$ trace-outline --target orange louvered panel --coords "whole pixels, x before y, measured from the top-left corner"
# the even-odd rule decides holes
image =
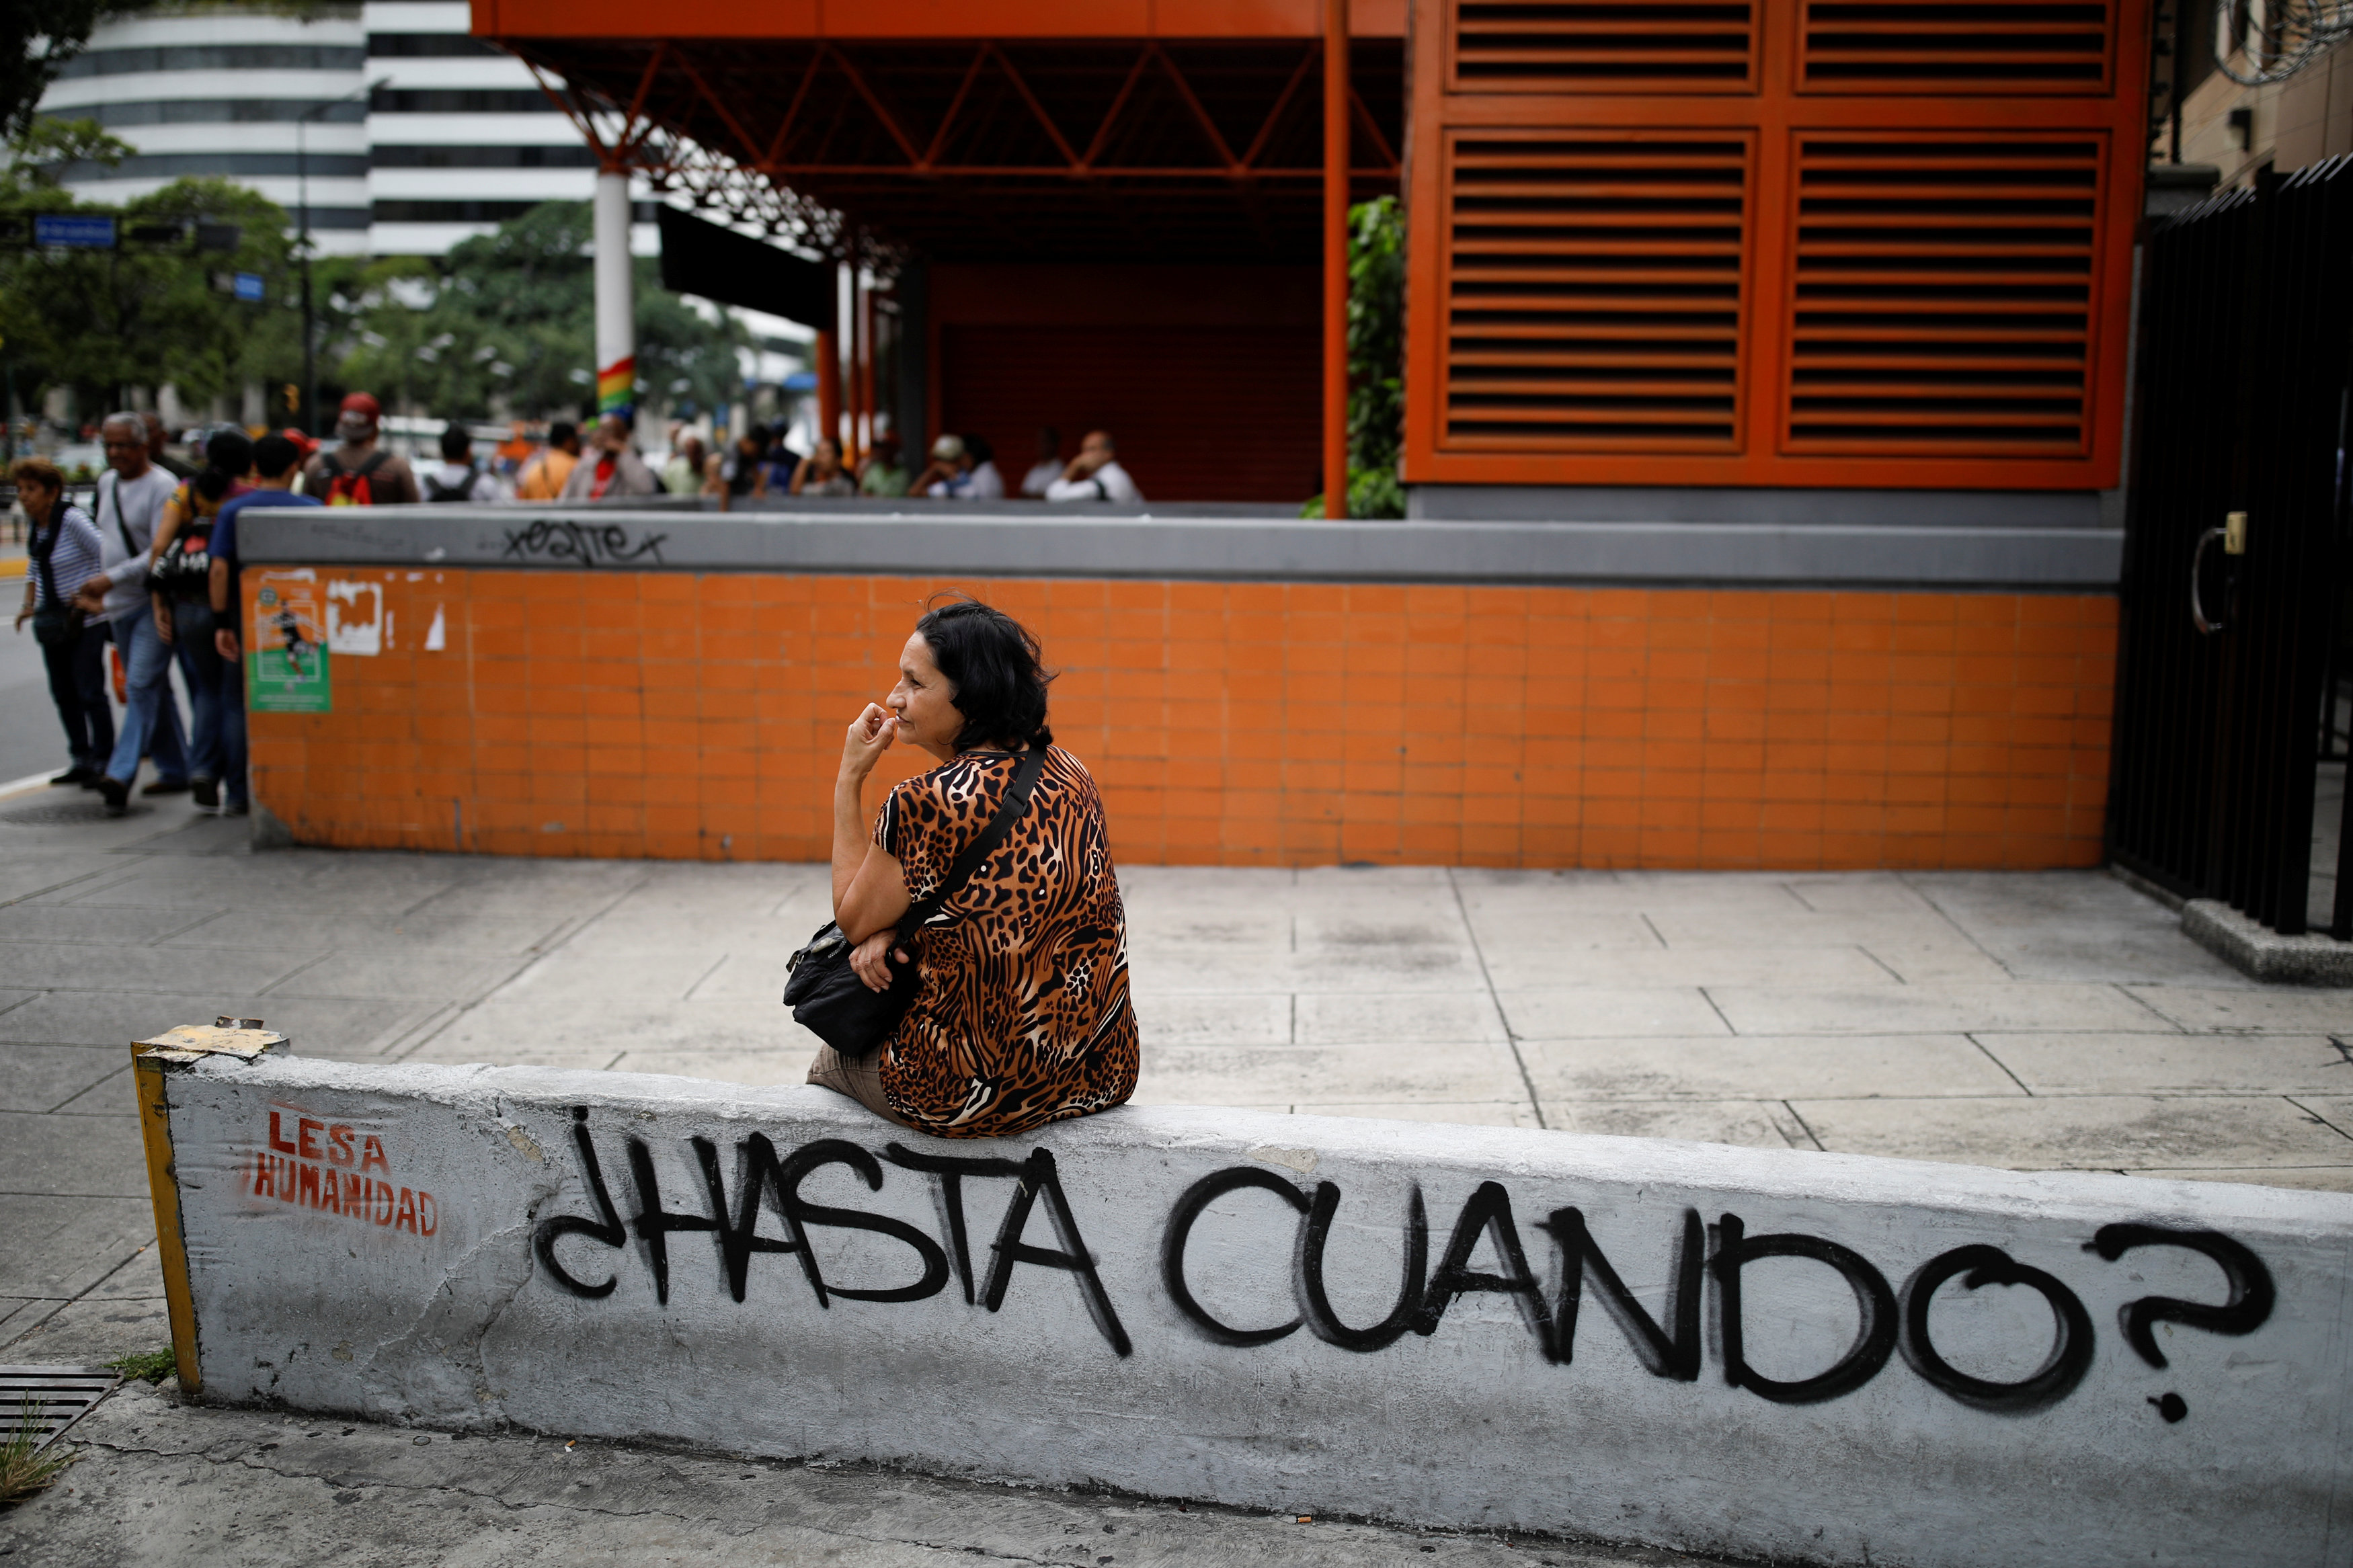
[[[1917,140],[1820,134],[1798,138],[1796,244],[1785,436],[1786,449],[1875,453],[2080,452],[2084,447],[2094,266],[2098,254],[2103,140],[2097,137]]]
[[[1410,0],[1412,38],[1442,42],[1445,68],[1411,70],[1404,477],[1412,485],[1866,488],[2100,490],[2117,483],[2152,0],[1756,0],[1715,5],[1591,0]]]
[[[1744,0],[1662,0],[1649,4],[1585,0],[1458,0],[1452,17],[1451,74],[1458,90],[1559,90],[1641,91],[1746,90],[1753,81],[1756,56],[1754,7]]]
[[[1807,0],[1799,55],[1801,81],[1809,89],[1863,92],[2105,92],[2110,81],[2113,16],[2109,4],[2042,0]]]
[[[1510,136],[1461,133],[1449,142],[1444,443],[1458,449],[1730,451],[1737,446],[1744,247],[1753,140],[1742,133],[1659,132],[1643,135]]]

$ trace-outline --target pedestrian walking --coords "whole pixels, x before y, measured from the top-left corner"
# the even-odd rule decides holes
[[[19,635],[30,618],[42,654],[51,695],[68,738],[71,765],[50,780],[50,784],[95,788],[114,746],[114,727],[105,683],[106,621],[85,612],[75,602],[76,589],[101,568],[104,554],[100,536],[83,510],[64,500],[64,477],[45,458],[23,458],[13,465],[9,473],[30,525],[26,597],[15,625]]]
[[[213,635],[216,627],[210,605],[211,541],[218,512],[228,500],[250,489],[244,481],[253,464],[253,443],[238,431],[224,431],[212,436],[206,445],[206,468],[177,489],[163,510],[152,549],[148,578],[157,636],[174,650],[190,695],[193,722],[188,755],[195,804],[208,811],[219,805],[219,782],[227,771],[220,695],[224,674]]]
[[[225,501],[213,526],[207,596],[215,625],[214,646],[219,660],[219,710],[223,752],[221,814],[239,817],[249,810],[249,798],[240,595],[238,529],[242,514],[248,507],[320,507],[318,499],[290,490],[300,476],[304,457],[298,445],[282,435],[270,435],[253,444],[254,486]]]
[[[1139,1034],[1130,1004],[1124,910],[1109,849],[1102,799],[1085,766],[1054,743],[1047,721],[1047,680],[1036,639],[1014,619],[987,605],[960,598],[927,611],[906,643],[888,705],[871,704],[849,724],[834,791],[832,877],[835,919],[858,977],[875,992],[892,991],[897,973],[913,965],[914,988],[903,1016],[873,1052],[850,1058],[828,1044],[818,1051],[807,1081],[837,1089],[895,1123],[941,1137],[1005,1137],[1124,1103],[1137,1083]],[[862,786],[885,751],[903,738],[942,764],[892,789],[868,833]],[[987,835],[996,836],[975,867],[957,864]]]
[[[353,392],[342,402],[336,429],[341,444],[333,449],[317,454],[307,466],[305,489],[330,506],[416,503],[423,498],[416,475],[405,459],[379,447],[381,414],[378,399],[365,392]]]
[[[168,449],[168,429],[158,413],[150,409],[139,416],[145,433],[150,461],[177,479],[184,480],[193,477],[197,470],[190,465],[171,455]]]
[[[550,426],[545,447],[524,466],[517,481],[514,499],[528,501],[554,500],[561,497],[581,457],[582,445],[578,428],[573,422],[558,420]]]
[[[158,636],[146,581],[153,538],[164,508],[177,488],[170,474],[152,465],[144,426],[136,413],[111,414],[100,427],[109,469],[99,480],[93,520],[104,553],[101,571],[83,583],[76,601],[88,612],[103,613],[124,672],[125,701],[111,753],[99,784],[111,815],[121,815],[142,757],[151,753],[157,775],[141,793],[149,796],[175,793],[190,788],[185,734],[170,682],[171,651]]]
[[[488,503],[498,500],[497,481],[471,460],[472,437],[459,423],[448,423],[438,437],[442,463],[424,477],[424,500],[433,503]]]

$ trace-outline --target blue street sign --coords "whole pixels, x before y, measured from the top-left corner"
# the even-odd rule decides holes
[[[36,215],[35,219],[35,242],[37,246],[91,248],[113,248],[116,245],[116,221],[112,217],[57,215]]]
[[[262,303],[266,298],[264,280],[260,274],[248,272],[238,272],[234,275],[234,297],[240,300]]]

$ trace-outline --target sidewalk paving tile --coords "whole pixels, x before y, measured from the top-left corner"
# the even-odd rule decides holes
[[[147,1198],[149,1194],[143,1142],[137,1122],[110,1116],[69,1116],[0,1110],[0,1147],[8,1150],[6,1176],[0,1176],[0,1189],[18,1193]]]
[[[0,1043],[0,1111],[44,1112],[58,1110],[113,1074],[127,1070],[128,1049],[119,1060],[88,1047]]]
[[[1947,916],[2021,979],[2187,982],[2204,979],[2242,984],[2236,972],[2180,932],[2178,915],[2110,877],[2063,872],[2021,873],[1946,872],[1915,874],[1911,879]]]
[[[1706,994],[1696,987],[1622,989],[1596,986],[1569,986],[1499,991],[1496,995],[1514,1034],[1521,1039],[1640,1037],[1691,1037],[1729,1035],[1733,1032]]]
[[[155,1229],[151,1201],[143,1192],[138,1197],[73,1197],[26,1192],[0,1192],[0,1296],[65,1300],[80,1295],[115,1271],[138,1247],[154,1240]],[[5,1181],[14,1184],[27,1181],[24,1157],[12,1147]]]
[[[1521,1047],[1536,1090],[1546,1100],[1716,1099],[1905,1098],[2024,1095],[2009,1075],[1963,1034],[1925,1034],[1880,1037],[1756,1037],[1525,1041]]]
[[[1856,1033],[2088,1030],[2126,1032],[2155,1026],[2159,1021],[2117,987],[2078,984],[1976,984],[1818,991],[1729,986],[1710,988],[1709,994],[1736,1031],[1746,1036]]]
[[[1507,948],[1483,950],[1488,975],[1498,990],[1514,990],[1576,985],[1683,987],[1736,985],[1829,989],[1898,984],[1902,980],[1860,947],[1831,946],[1816,949],[1793,949],[1770,946],[1551,950],[1536,942]]]
[[[184,992],[208,986],[237,994],[257,994],[324,955],[315,944],[307,951],[249,952],[239,950],[193,951],[113,942],[102,943],[104,980],[108,989],[121,992]],[[0,942],[0,987],[48,986],[84,977],[84,966],[53,944]]]
[[[1146,1055],[1135,1098],[1137,1103],[1212,1105],[1324,1103],[1337,1100],[1483,1101],[1522,1100],[1525,1090],[1509,1047],[1491,1042],[1370,1044],[1341,1047],[1164,1047]]]
[[[2320,1036],[2201,1036],[2175,1033],[2071,1034],[2018,1034],[1989,1032],[1977,1035],[1977,1041],[2036,1095],[2324,1092],[2353,1089],[2353,1051]]]
[[[2246,1168],[2353,1164],[2353,1141],[2284,1098],[2275,1096],[2168,1098],[2147,1096],[2066,1097],[1936,1100],[1930,1108],[1901,1100],[1799,1100],[1792,1104],[1825,1147],[1832,1151],[2024,1169]]]
[[[1296,1103],[1288,1109],[1295,1114],[1534,1129],[1539,1125],[1535,1112],[1525,1099],[1512,1100],[1441,1102],[1421,1101]]]
[[[1299,999],[1288,994],[1229,994],[1180,993],[1152,994],[1136,988],[1132,996],[1140,1037],[1146,1050],[1182,1045],[1275,1046],[1299,1043],[1293,1014]]]
[[[1366,1042],[1503,1041],[1508,1038],[1501,1013],[1492,994],[1480,993],[1308,993],[1296,997],[1294,1041],[1302,1045],[1344,1045]],[[1139,1017],[1147,1016],[1139,1002]]]
[[[1811,1150],[1817,1147],[1800,1119],[1778,1100],[1543,1100],[1544,1121],[1548,1128],[1579,1133],[1712,1142],[1759,1148]]]
[[[2186,1029],[2221,1032],[2316,1033],[2353,1037],[2353,991],[2274,986],[2262,988],[2212,988],[2142,984],[2129,988],[2132,994],[2156,1011]]]

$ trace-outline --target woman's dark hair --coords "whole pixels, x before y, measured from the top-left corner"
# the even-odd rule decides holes
[[[985,437],[968,434],[962,437],[967,453],[971,455],[976,467],[980,464],[994,459],[994,447]]]
[[[439,447],[444,460],[453,464],[467,461],[470,455],[471,440],[469,433],[460,424],[449,423],[439,435]]]
[[[253,443],[246,435],[236,431],[222,431],[211,437],[206,444],[206,467],[193,480],[196,491],[207,500],[216,501],[225,497],[233,482],[243,478],[251,468],[253,461]]]
[[[930,648],[934,663],[954,689],[954,700],[965,721],[955,743],[959,752],[1013,741],[1039,749],[1053,743],[1047,720],[1049,675],[1043,668],[1039,642],[1022,625],[995,607],[958,595],[926,610],[915,628]]]

